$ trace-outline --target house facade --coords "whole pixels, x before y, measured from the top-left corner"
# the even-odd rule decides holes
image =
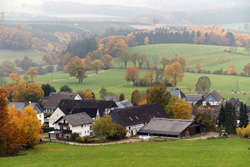
[[[117,108],[117,106],[115,102],[111,101],[107,101],[89,100],[61,100],[61,101],[58,105],[57,109],[52,114],[49,119],[49,125],[50,127],[54,127],[54,122],[58,120],[61,117],[67,115],[79,113],[83,113],[84,112],[88,114],[93,120],[97,118],[98,117],[102,117],[106,115],[116,108]]]
[[[127,132],[126,136],[129,137],[136,135],[139,130],[153,118],[158,117],[162,118],[166,118],[168,117],[164,111],[158,104],[154,103],[150,104],[147,104],[139,106],[134,106],[126,108],[116,109],[110,112],[110,115],[113,121],[117,123],[126,128]]]
[[[70,115],[66,115],[59,118],[54,124],[54,132],[52,132],[49,134],[49,138],[64,138],[66,139],[70,137],[70,134],[74,133],[78,133],[80,137],[91,136],[92,136],[91,125],[93,121],[91,117],[87,114],[84,111],[83,113],[79,113]]]
[[[206,105],[208,103],[212,106],[218,106],[222,103],[221,102],[225,101],[224,100],[215,90],[213,91],[209,94],[207,96],[203,101],[202,105]]]
[[[31,104],[33,108],[36,112],[37,117],[41,125],[45,124],[44,123],[44,114],[43,110],[38,103],[26,102],[10,102],[9,105],[9,107],[12,107],[14,104],[16,110],[17,109],[21,109],[22,111],[26,110],[24,109]]]

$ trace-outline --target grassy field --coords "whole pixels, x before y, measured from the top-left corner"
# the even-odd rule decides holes
[[[125,166],[136,167],[143,166],[141,167],[164,166],[173,167],[178,166],[185,167],[183,166],[191,167],[189,166],[202,167],[210,166],[225,167],[223,166],[232,167],[240,166],[243,167],[248,167],[250,163],[250,152],[248,149],[250,145],[250,141],[245,139],[231,138],[233,139],[193,140],[195,141],[180,140],[152,143],[138,143],[120,144],[101,146],[72,146],[61,144],[50,143],[37,146],[37,149],[31,151],[27,151],[25,155],[13,157],[0,157],[0,167],[39,167],[44,166],[48,167],[63,166],[73,167],[78,166],[84,166],[93,167],[97,166],[106,167],[113,167],[117,166],[121,167]]]
[[[9,60],[13,62],[17,59],[20,58],[22,58],[26,56],[32,58],[33,61],[39,64],[43,63],[42,61],[42,57],[45,53],[34,49],[22,50],[15,50],[17,51],[11,50],[7,50],[1,49],[0,52],[0,63],[1,63],[5,60]]]
[[[99,90],[103,87],[117,95],[124,93],[126,99],[131,99],[131,94],[135,89],[142,90],[146,90],[148,87],[133,86],[132,83],[128,83],[125,79],[126,69],[113,69],[115,70],[110,70],[100,73],[96,75],[92,75],[83,80],[83,84],[79,84],[77,79],[74,78],[70,79],[64,79],[60,80],[60,78],[67,78],[69,74],[60,72],[56,73],[52,73],[52,78],[55,80],[48,82],[52,85],[59,91],[61,86],[68,85],[72,88],[74,92],[81,89],[83,90],[88,89],[93,90],[97,98],[99,98]],[[219,92],[224,98],[228,100],[232,97],[239,98],[244,102],[250,104],[249,97],[250,99],[250,89],[249,85],[250,81],[250,77],[244,77],[224,75],[205,74],[191,73],[185,73],[182,82],[180,82],[176,85],[185,93],[190,93],[186,87],[194,87],[190,92],[194,94],[197,93],[194,88],[197,81],[199,77],[206,75],[210,78],[212,84],[210,90],[215,90]],[[34,80],[37,82],[48,81],[51,77],[51,73],[43,76],[39,76]],[[231,90],[237,90],[236,82],[238,78],[238,85],[239,91],[243,91],[238,94],[232,93],[231,94]],[[140,70],[140,76],[143,77],[147,70]],[[246,95],[242,94],[246,92]]]
[[[242,72],[243,66],[249,63],[250,61],[250,56],[246,55],[230,53],[224,52],[224,49],[228,49],[230,47],[222,46],[205,45],[191,44],[158,44],[156,45],[147,45],[139,46],[128,48],[129,53],[130,52],[145,52],[150,58],[150,55],[158,55],[159,57],[160,58],[164,56],[170,58],[175,57],[173,56],[178,55],[180,57],[184,57],[187,61],[190,68],[195,68],[196,64],[200,64],[202,68],[207,70],[214,71],[224,67],[225,71],[229,65],[233,64],[235,67],[237,72]],[[238,47],[237,52],[245,54],[247,54],[247,53],[244,48]],[[129,66],[133,66],[133,64],[129,62]],[[121,66],[121,63],[118,65],[116,66]]]

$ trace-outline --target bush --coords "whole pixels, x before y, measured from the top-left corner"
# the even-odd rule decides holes
[[[70,140],[73,141],[79,141],[80,139],[80,137],[78,133],[72,133],[70,137]]]
[[[242,127],[244,128],[238,128],[236,129],[236,133],[240,135],[241,137],[250,138],[250,123],[246,128]]]
[[[52,127],[42,127],[43,132],[46,133],[53,131],[55,129]]]

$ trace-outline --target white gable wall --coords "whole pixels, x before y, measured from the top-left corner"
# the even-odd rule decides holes
[[[53,123],[59,119],[61,117],[65,115],[61,110],[59,107],[53,112],[54,113],[50,116],[49,121],[49,127],[54,127]]]
[[[136,124],[138,125],[128,126],[126,128],[127,132],[126,137],[131,137],[137,134],[138,131],[143,127],[144,127],[144,124]]]

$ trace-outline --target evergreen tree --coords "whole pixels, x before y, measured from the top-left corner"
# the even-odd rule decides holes
[[[225,108],[225,120],[226,118],[225,124],[226,132],[229,134],[235,134],[236,132],[237,123],[236,120],[236,116],[234,108],[231,104],[232,103],[228,103],[227,101]]]
[[[248,120],[247,111],[246,104],[243,104],[241,101],[240,112],[240,125],[238,125],[242,128],[243,126],[245,128],[248,124]]]
[[[123,101],[125,98],[125,96],[122,92],[119,96],[119,101]]]
[[[226,119],[225,121],[226,116],[224,115],[226,115],[224,106],[222,104],[219,112],[218,120],[219,122],[218,123],[219,127],[225,126],[225,125]]]

